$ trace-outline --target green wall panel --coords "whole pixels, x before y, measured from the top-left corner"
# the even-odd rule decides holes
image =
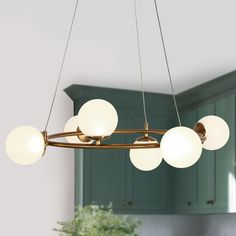
[[[235,158],[235,132],[233,132],[235,129],[235,121],[236,123],[235,114],[235,95],[230,95],[217,101],[215,105],[216,116],[217,115],[223,118],[228,124],[230,128],[231,132],[229,140],[227,144],[222,148],[216,151],[215,156],[215,202],[215,207],[220,208],[227,208],[230,210],[229,200],[229,196],[231,193],[230,179],[230,175],[234,176]]]
[[[201,157],[197,163],[196,170],[197,191],[196,202],[196,207],[199,209],[203,209],[211,207],[211,205],[207,203],[210,200],[214,200],[214,152],[203,149]],[[199,120],[203,117],[209,115],[214,115],[214,104],[210,103],[199,107],[197,109],[197,119]]]
[[[204,150],[200,159],[193,167],[185,169],[176,169],[171,167],[163,161],[157,169],[150,172],[143,172],[135,168],[131,163],[129,157],[129,150],[75,150],[75,203],[88,204],[94,203],[103,204],[113,203],[113,208],[120,213],[150,214],[173,213],[187,213],[191,214],[236,212],[235,185],[235,118],[236,70],[226,75],[187,91],[178,95],[177,100],[183,125],[191,128],[201,118],[206,115],[215,114],[226,120],[230,127],[231,132],[230,139],[226,146],[214,152]],[[75,115],[83,103],[94,98],[101,98],[109,101],[117,108],[119,115],[119,128],[143,128],[144,119],[143,114],[141,92],[76,85],[72,85],[64,91],[74,100],[74,109]],[[152,93],[146,93],[147,112],[150,128],[168,129],[177,125],[177,121],[173,103],[172,96]],[[134,142],[138,136],[120,136],[114,135],[111,142]],[[161,136],[155,136],[160,142]],[[206,203],[213,199],[213,204]]]
[[[189,168],[179,169],[175,169],[176,179],[176,210],[180,212],[188,212],[193,210],[195,206],[195,178],[196,178],[195,174],[196,170],[195,165]],[[182,125],[191,128],[195,125],[196,121],[196,111],[194,110],[190,110],[192,111],[183,112],[181,116]]]
[[[77,203],[85,204],[101,204],[106,205],[111,202],[116,213],[131,213],[142,214],[169,213],[173,208],[172,199],[173,195],[172,170],[164,161],[158,168],[150,172],[144,172],[135,168],[130,161],[128,150],[85,150],[81,152],[77,150],[76,154],[76,194],[75,198]],[[95,97],[105,99],[111,102],[117,110],[119,118],[118,128],[135,129],[142,129],[144,126],[144,118],[142,104],[141,93],[133,91],[119,90],[82,86],[83,90],[80,86],[75,85],[67,90],[73,93],[73,98],[76,98],[74,110],[76,115],[79,109],[86,101]],[[146,93],[147,115],[150,128],[157,129],[169,129],[173,124],[174,117],[173,108],[173,104],[170,96],[157,94]],[[122,135],[113,135],[112,138],[104,142],[123,143],[134,142],[136,138],[142,135],[132,135],[128,136]],[[160,142],[161,136],[157,135],[156,137]],[[137,102],[139,98],[141,102]],[[78,173],[80,171],[84,174]]]
[[[152,171],[144,172],[139,170],[133,166],[128,157],[127,168],[127,178],[128,182],[127,187],[127,197],[130,202],[132,202],[132,206],[129,208],[136,210],[152,212],[165,212],[167,209],[167,203],[168,199],[167,192],[168,185],[167,172],[169,167],[163,162],[159,167]],[[150,128],[156,129],[160,128],[164,129],[170,127],[170,120],[168,124],[168,116],[165,116],[157,110],[147,111],[148,121],[150,125]],[[138,127],[142,127],[144,122],[143,111],[141,110],[132,109],[127,112],[127,123],[128,127],[134,129]],[[140,135],[133,135],[128,138],[128,142],[134,142],[137,137],[140,137]],[[160,136],[156,136],[152,135],[159,141],[160,141]]]

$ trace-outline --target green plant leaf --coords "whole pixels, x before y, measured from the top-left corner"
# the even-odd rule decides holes
[[[112,205],[108,205],[107,207],[103,206],[93,205],[89,205],[84,207],[78,206],[75,209],[74,219],[71,221],[65,221],[58,222],[59,228],[54,230],[59,232],[59,236],[137,236],[136,229],[140,225],[140,221],[134,220],[130,217],[126,216],[115,215],[112,210]]]

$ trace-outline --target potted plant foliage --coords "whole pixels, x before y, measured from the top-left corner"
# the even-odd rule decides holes
[[[140,222],[135,220],[131,219],[131,217],[125,216],[115,215],[110,207],[106,207],[94,205],[89,205],[84,207],[76,207],[74,218],[72,221],[58,222],[60,226],[59,228],[54,230],[59,232],[61,236],[138,236],[136,230]]]

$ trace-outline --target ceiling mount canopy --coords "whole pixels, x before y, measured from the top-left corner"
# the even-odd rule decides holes
[[[204,117],[192,128],[182,126],[175,95],[171,72],[159,13],[156,0],[154,0],[154,5],[157,22],[160,32],[166,66],[174,103],[176,113],[179,125],[169,130],[164,130],[150,129],[148,123],[148,118],[146,112],[146,105],[144,87],[139,31],[137,12],[136,0],[133,0],[134,14],[138,55],[141,90],[143,107],[144,125],[144,129],[136,129],[120,130],[116,129],[118,122],[118,114],[112,104],[102,99],[94,99],[87,102],[81,107],[78,114],[69,119],[65,126],[64,132],[48,135],[47,130],[61,78],[74,24],[78,6],[78,0],[76,0],[68,35],[65,46],[57,81],[44,131],[42,132],[30,126],[20,126],[13,130],[8,136],[6,142],[6,150],[8,155],[11,159],[19,164],[28,165],[40,160],[44,154],[48,146],[67,148],[100,149],[130,149],[130,159],[133,165],[137,168],[144,171],[149,171],[157,168],[163,159],[169,164],[177,168],[185,168],[191,166],[198,161],[202,152],[202,148],[209,150],[216,150],[224,146],[228,142],[230,132],[227,123],[219,117],[213,115]],[[138,134],[141,136],[132,143],[116,144],[104,144],[103,141],[107,139],[112,139],[112,134],[125,135]],[[156,134],[163,135],[160,144],[156,139],[151,136]],[[65,137],[65,141],[57,140]]]

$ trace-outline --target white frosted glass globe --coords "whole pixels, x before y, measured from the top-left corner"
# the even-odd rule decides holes
[[[78,123],[79,125],[79,118],[76,114],[76,116],[71,117],[67,122],[64,129],[64,132],[72,132],[77,131],[77,130],[79,126]],[[76,143],[80,142],[79,138],[76,136],[67,136],[69,137],[65,137],[68,142],[71,143]]]
[[[160,148],[146,148],[141,149],[130,149],[130,159],[133,165],[138,169],[144,171],[150,171],[158,167],[162,161],[161,153],[160,152]],[[159,143],[156,141],[150,141],[146,142],[142,141],[135,141],[134,144],[144,144]]]
[[[94,99],[87,102],[83,105],[79,111],[78,115],[79,117],[79,125],[80,129],[84,135],[89,136],[109,136],[113,133],[117,126],[118,122],[118,116],[116,111],[112,104],[104,100],[100,99]]]
[[[72,117],[67,121],[67,122],[64,129],[64,132],[73,132],[77,131],[77,130],[79,126],[78,123],[79,125],[79,116],[77,115]],[[69,136],[65,137],[68,142],[71,143],[86,143],[88,144],[93,142],[92,140],[88,142],[82,142],[76,135],[74,136]]]
[[[217,116],[211,115],[204,117],[198,121],[198,122],[203,124],[206,130],[206,140],[203,144],[203,148],[209,150],[215,150],[219,149],[225,145],[226,144],[228,140],[230,135],[230,131],[228,126],[226,122],[221,118]]]
[[[32,164],[39,160],[43,155],[45,150],[45,144],[44,139],[42,133],[33,127],[29,126],[20,126],[11,131],[7,138],[6,143],[6,151],[10,159],[19,164],[23,165],[27,165]]]
[[[195,131],[189,128],[185,127],[181,126],[183,127],[176,127],[169,130],[165,133],[161,141],[160,148],[161,146],[161,153],[164,160],[170,165],[177,168],[186,168],[191,166],[197,162],[201,155],[202,151],[202,145],[201,141],[199,137]]]

